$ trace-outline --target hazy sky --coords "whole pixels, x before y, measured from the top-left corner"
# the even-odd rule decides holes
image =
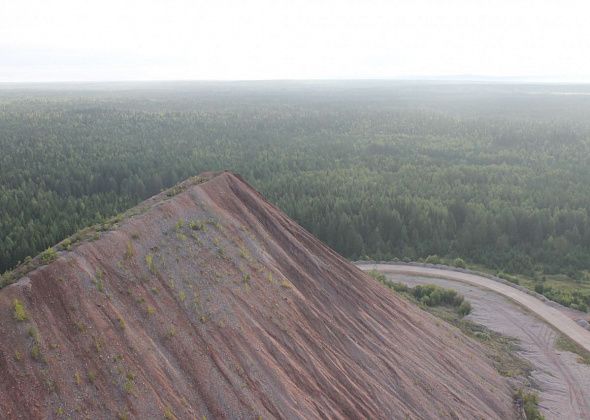
[[[0,0],[0,81],[211,79],[387,78],[462,75],[485,75],[503,77],[521,76],[565,80],[590,80],[590,6],[588,1],[566,0],[429,0],[386,1],[366,0],[235,0],[139,0]]]

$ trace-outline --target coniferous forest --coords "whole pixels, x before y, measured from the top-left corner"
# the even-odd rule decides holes
[[[576,280],[587,275],[590,259],[590,89],[581,86],[376,82],[256,82],[248,83],[193,83],[137,84],[2,86],[0,90],[0,273],[84,227],[99,222],[188,177],[204,171],[228,169],[237,172],[284,211],[333,248],[349,258],[416,259],[434,255],[463,259],[509,273],[563,273]]]

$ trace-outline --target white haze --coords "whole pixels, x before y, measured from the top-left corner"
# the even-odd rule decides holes
[[[210,79],[222,80],[273,79],[323,79],[418,78],[481,75],[497,78],[525,78],[529,80],[590,81],[590,11],[585,1],[499,0],[410,0],[406,1],[288,0],[131,1],[127,0],[0,0],[0,81],[167,80]]]

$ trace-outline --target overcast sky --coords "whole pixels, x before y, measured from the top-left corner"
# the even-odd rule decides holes
[[[532,0],[357,0],[207,0],[0,0],[0,81],[161,80],[200,79],[305,79],[402,78],[463,75],[482,75],[498,77],[527,77],[566,81],[590,81],[590,7],[588,1],[566,0],[554,1]]]

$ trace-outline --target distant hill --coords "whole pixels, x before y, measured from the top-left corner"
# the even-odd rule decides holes
[[[399,298],[345,260],[283,214],[236,175],[226,172],[193,178],[140,204],[103,232],[89,230],[76,241],[61,243],[58,254],[48,252],[29,263],[34,269],[0,291],[0,413],[2,418],[208,418],[431,418],[515,418],[509,387],[483,356],[481,346]]]

